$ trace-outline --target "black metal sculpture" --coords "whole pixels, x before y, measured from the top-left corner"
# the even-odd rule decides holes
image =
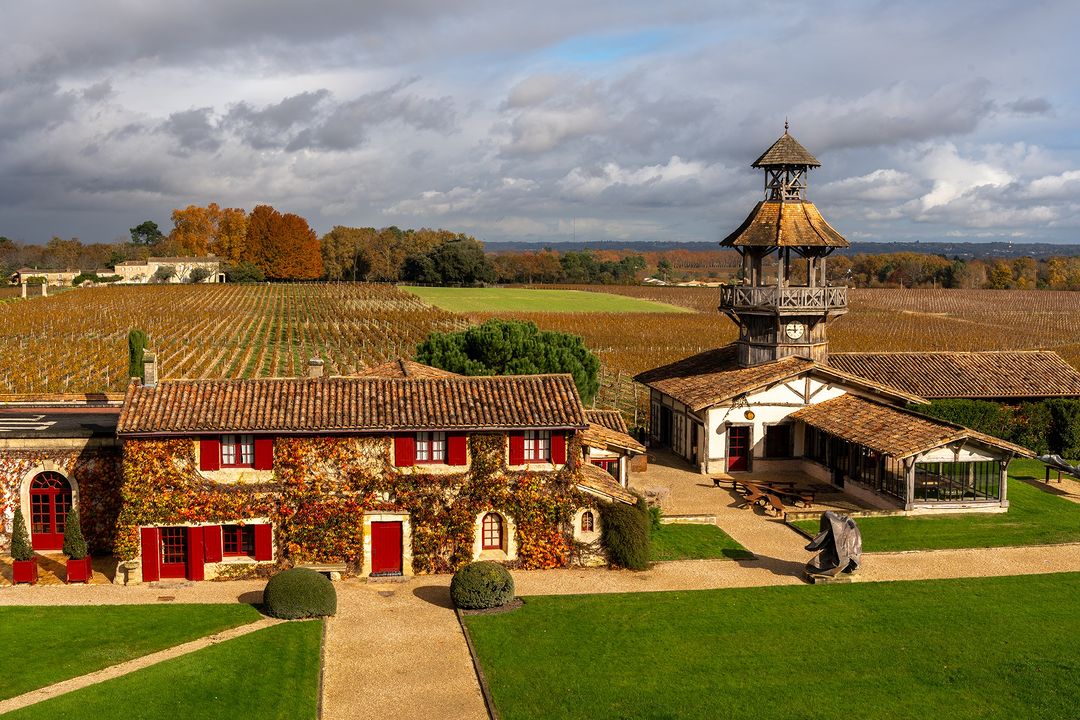
[[[809,576],[820,576],[833,577],[839,573],[852,574],[858,569],[861,558],[861,534],[855,522],[850,517],[828,510],[821,516],[819,533],[804,549],[821,552],[805,566]]]

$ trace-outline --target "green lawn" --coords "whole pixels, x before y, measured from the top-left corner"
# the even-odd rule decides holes
[[[322,621],[301,621],[276,625],[92,686],[28,707],[5,716],[13,719],[32,719],[99,720],[116,717],[128,719],[197,718],[204,720],[251,718],[313,719],[317,717]]]
[[[452,312],[601,312],[624,313],[684,313],[693,311],[682,307],[624,296],[604,293],[573,290],[542,290],[523,288],[462,288],[409,286],[401,288],[417,295],[426,302]]]
[[[716,525],[697,524],[662,524],[659,529],[652,530],[651,561],[661,561],[726,558],[735,559],[748,559],[754,556]]]
[[[0,654],[0,698],[7,698],[66,679],[84,674],[226,629],[258,620],[262,616],[252,606],[238,605],[127,605],[105,606],[32,606],[0,607],[0,627],[5,628],[3,650]]]
[[[502,719],[526,718],[789,718],[833,720],[837,718],[1074,718],[1080,693],[1080,654],[1075,650],[1080,631],[1080,573],[1021,577],[605,595],[527,597],[523,608],[511,613],[465,617]]]
[[[1080,504],[1074,503],[1023,482],[1019,478],[1042,479],[1044,464],[1034,460],[1017,460],[1010,464],[1008,491],[1010,506],[1006,514],[961,514],[927,517],[898,516],[856,519],[862,534],[863,550],[868,552],[952,548],[1013,546],[1080,542]],[[812,520],[794,523],[810,533],[817,533],[818,521]]]

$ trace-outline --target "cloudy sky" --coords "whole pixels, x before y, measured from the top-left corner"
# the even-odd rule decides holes
[[[952,2],[741,2],[398,0],[152,2],[125,0],[28,2],[1,0],[6,33],[0,49],[0,234],[34,243],[58,236],[110,242],[146,218],[168,229],[171,208],[212,202],[249,209],[261,202],[306,216],[320,235],[334,225],[447,227],[490,240],[645,240],[716,241],[736,226],[761,194],[761,177],[747,165],[791,124],[792,133],[824,163],[811,177],[811,197],[849,240],[994,240],[1080,242],[1080,95],[1075,48],[1080,2],[1031,0]]]

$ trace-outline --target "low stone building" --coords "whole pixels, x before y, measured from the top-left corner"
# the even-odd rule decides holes
[[[114,266],[113,273],[121,277],[120,284],[142,284],[154,282],[175,283],[191,282],[192,273],[197,271],[206,273],[205,277],[198,282],[207,283],[225,282],[221,259],[213,256],[205,257],[149,257],[145,261],[139,260],[125,261]],[[169,269],[173,270],[166,279],[158,276],[163,274]]]

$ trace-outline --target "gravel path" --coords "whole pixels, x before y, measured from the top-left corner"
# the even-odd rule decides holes
[[[87,674],[66,680],[7,699],[0,701],[0,715],[99,683],[116,678],[153,665],[200,650],[214,644],[227,641],[268,627],[281,621],[269,618],[263,618],[252,623],[226,630],[140,657]]]

